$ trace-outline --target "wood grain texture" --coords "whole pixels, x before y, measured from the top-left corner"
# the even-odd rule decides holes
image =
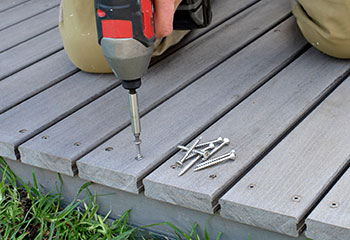
[[[0,6],[0,12],[5,11],[22,3],[29,1],[30,0],[2,0]]]
[[[178,174],[181,169],[176,170],[170,168],[180,159],[183,153],[177,154],[147,177],[144,181],[146,195],[159,200],[207,212],[213,212],[220,196],[245,170],[289,128],[313,105],[336,80],[339,76],[349,69],[348,63],[339,62],[323,56],[312,49],[293,63],[264,86],[203,133],[201,135],[207,140],[219,137],[228,137],[231,141],[230,147],[223,150],[221,154],[228,152],[233,148],[238,153],[236,161],[195,173],[191,171],[179,178]],[[290,21],[278,27],[279,34],[273,31],[264,38],[255,42],[249,54],[244,57],[251,63],[245,62],[238,58],[233,59],[227,63],[226,69],[222,68],[221,74],[212,75],[216,72],[208,73],[208,78],[217,79],[220,75],[220,84],[241,78],[244,82],[253,75],[253,71],[264,73],[261,69],[257,68],[258,64],[253,59],[264,59],[264,65],[271,67],[278,66],[278,62],[283,62],[288,56],[280,53],[292,53],[300,48],[301,44],[295,44],[299,41],[292,41],[293,36],[300,36],[294,21]],[[214,180],[208,177],[212,175],[218,176]],[[232,73],[226,76],[222,73],[230,73],[230,66]],[[242,74],[236,77],[237,73]]]
[[[1,31],[0,53],[33,37],[57,26],[58,22],[57,18],[58,14],[58,6],[52,9],[44,12],[33,17]]]
[[[28,67],[17,73],[12,75],[4,80],[0,81],[0,114],[12,107],[27,99],[45,89],[49,87],[68,76],[77,71],[77,68],[71,63],[63,50],[39,62]]]
[[[20,70],[53,53],[63,48],[58,28],[55,28],[43,34],[38,36],[15,47],[11,49],[0,54],[0,80],[1,80]]]
[[[135,150],[132,141],[132,136],[129,129],[125,129],[110,140],[87,155],[77,162],[80,177],[107,185],[116,188],[136,193],[142,188],[142,179],[155,168],[167,159],[169,155],[174,152],[176,145],[187,141],[201,130],[201,129],[209,124],[228,107],[251,91],[263,78],[254,78],[242,80],[242,76],[236,77],[241,80],[232,86],[232,81],[226,85],[217,84],[223,73],[224,74],[234,75],[231,65],[229,72],[224,73],[215,71],[217,75],[216,81],[206,75],[170,99],[142,118],[143,130],[143,143],[142,147],[145,157],[142,161],[136,163],[133,159]],[[116,151],[108,152],[104,151],[108,147],[113,147]],[[257,12],[256,11],[254,16],[260,16],[264,15]],[[262,71],[266,69],[267,73],[271,73],[265,65]],[[91,173],[97,169],[101,169],[94,174]],[[203,50],[208,47],[203,46]]]
[[[141,112],[145,112],[153,108],[170,96],[177,92],[182,88],[192,82],[218,62],[230,52],[238,48],[248,40],[253,38],[264,29],[254,30],[256,25],[265,22],[267,26],[272,24],[272,22],[284,15],[287,10],[275,14],[267,7],[256,6],[254,11],[239,17],[240,20],[234,19],[218,29],[213,31],[187,46],[162,61],[151,68],[149,72],[143,79],[143,85],[139,92],[140,106]],[[49,129],[44,133],[52,137],[45,146],[40,146],[40,139],[35,137],[22,146],[34,151],[45,152],[49,156],[46,161],[44,156],[40,159],[45,162],[47,161],[55,162],[61,161],[65,163],[67,158],[73,163],[83,155],[103,142],[128,125],[130,120],[128,109],[128,101],[127,94],[124,89],[119,88],[114,91]],[[80,148],[66,148],[65,145],[77,139],[84,142]],[[247,21],[253,19],[256,11],[262,11],[261,18],[258,18],[254,21]],[[77,127],[76,123],[88,118],[92,120],[83,125]],[[216,42],[228,37],[233,38],[232,42],[226,41],[219,45]],[[280,11],[284,9],[283,4],[276,4]],[[43,163],[43,167],[50,164]],[[247,29],[242,29],[244,25]]]
[[[295,129],[225,195],[220,200],[222,216],[244,223],[292,236],[297,236],[306,215],[327,189],[329,185],[349,161],[350,140],[349,142],[350,126],[348,122],[350,115],[350,97],[348,93],[350,89],[350,79],[348,79],[339,87]],[[323,70],[319,70],[312,75],[308,74],[307,78],[314,77],[315,86],[322,78],[329,77],[330,71],[340,75],[342,71],[330,63],[335,60],[329,59],[328,64],[323,64]],[[311,63],[304,66],[310,68],[319,60],[315,58]],[[350,68],[349,61],[341,61],[344,67]],[[256,184],[255,189],[248,189],[250,184]],[[299,195],[299,199],[293,198]]]
[[[59,5],[60,1],[61,0],[33,0],[26,2],[10,9],[6,11],[0,13],[0,31],[10,26],[18,23],[24,20],[40,13],[54,7]],[[58,12],[57,15],[56,20],[58,17]]]
[[[348,170],[341,178],[325,197],[317,206],[312,212],[310,216],[306,220],[307,229],[305,233],[307,237],[311,238],[314,240],[341,240],[348,239],[350,235],[350,183],[350,171]],[[342,92],[346,95],[348,93]],[[343,106],[347,108],[349,106]],[[336,204],[336,207],[333,205]]]
[[[112,88],[116,85],[116,81],[109,76],[101,75],[93,75],[80,72],[59,83],[24,102],[0,115],[0,155],[12,159],[16,159],[15,150],[17,146],[51,125],[60,120],[81,107]],[[36,165],[29,160],[38,161],[35,156],[22,157],[22,161]],[[41,139],[44,146],[46,139]],[[26,131],[19,131],[24,129]]]

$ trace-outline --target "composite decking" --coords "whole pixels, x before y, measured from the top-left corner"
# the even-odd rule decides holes
[[[102,210],[114,205],[116,212],[133,208],[131,223],[140,225],[169,220],[187,227],[192,220],[205,221],[213,214],[218,215],[211,220],[209,228],[214,232],[223,231],[223,239],[247,239],[249,233],[252,239],[345,239],[350,239],[350,122],[350,61],[331,58],[319,52],[307,43],[299,31],[287,0],[216,0],[213,4],[214,19],[210,27],[192,32],[178,45],[170,49],[165,55],[154,60],[139,92],[144,160],[134,161],[135,149],[130,128],[127,93],[113,75],[91,74],[82,72],[72,65],[64,52],[57,25],[59,0],[1,0],[0,7],[0,155],[20,174],[29,179],[33,167],[45,187],[54,187],[55,175],[63,174],[67,198],[74,195],[80,184],[91,180],[96,193],[114,192],[116,195],[104,197]],[[231,141],[226,150],[236,149],[237,159],[196,173],[191,171],[181,177],[177,176],[181,169],[174,169],[172,165],[184,155],[175,146],[189,144],[199,136],[206,140],[227,136]]]

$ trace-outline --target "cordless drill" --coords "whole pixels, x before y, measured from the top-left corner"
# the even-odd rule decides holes
[[[141,142],[140,136],[141,130],[138,101],[136,90],[141,86],[141,77],[146,74],[152,57],[155,42],[154,9],[152,0],[95,0],[96,26],[97,24],[98,41],[102,48],[105,57],[116,77],[120,79],[124,88],[129,91],[129,96],[130,108],[132,131],[134,135],[137,152],[136,160],[141,160],[142,158],[140,146]],[[211,11],[210,0],[183,0],[175,14],[174,19],[174,29],[190,29],[206,27],[210,24],[212,16]]]

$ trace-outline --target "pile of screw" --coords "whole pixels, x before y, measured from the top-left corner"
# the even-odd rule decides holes
[[[181,176],[187,172],[190,168],[200,161],[200,162],[193,171],[197,171],[205,169],[219,164],[225,162],[229,160],[235,160],[236,156],[235,150],[231,150],[231,151],[221,156],[211,159],[210,158],[224,147],[229,145],[230,141],[228,138],[224,138],[220,137],[214,140],[200,144],[202,137],[199,137],[194,143],[191,147],[178,146],[179,149],[186,152],[182,159],[176,162],[179,167],[183,167],[185,162],[192,159],[184,168],[177,176]]]

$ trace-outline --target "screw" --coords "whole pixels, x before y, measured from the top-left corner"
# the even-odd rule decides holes
[[[45,135],[46,136],[42,136],[42,139],[46,139],[45,140],[49,138],[49,137]]]
[[[217,165],[228,160],[235,160],[236,156],[236,154],[234,150],[232,150],[229,156],[223,157],[222,156],[208,161],[201,164],[194,169],[194,171],[198,171],[204,169],[209,168],[209,167]]]
[[[235,150],[231,150],[231,151],[223,155],[216,158],[205,161],[197,165],[197,167],[200,167],[206,165],[210,163],[215,162],[224,158],[226,158],[232,155],[233,154],[235,154]]]
[[[115,150],[112,148],[114,147],[108,147],[104,150],[108,152]]]
[[[257,186],[255,184],[251,184],[249,185],[248,186],[248,190],[251,190],[255,188]]]
[[[75,144],[74,142],[74,146],[80,146],[82,144],[80,142],[76,142]]]
[[[224,138],[220,137],[215,140],[210,141],[200,144],[197,145],[196,148],[200,148],[208,145],[213,144],[220,142],[224,141],[223,140],[223,139]]]
[[[212,143],[210,143],[209,146],[202,150],[198,150],[194,149],[192,154],[189,155],[186,160],[190,159],[198,155],[198,154],[202,156],[204,160],[205,159],[208,159],[209,155],[209,152],[206,150],[209,150],[215,148],[215,145]],[[188,148],[183,146],[178,146],[178,148],[184,151],[188,151]]]
[[[339,203],[337,202],[331,202],[330,207],[333,208],[338,208],[339,207]]]
[[[210,151],[209,156],[208,158],[212,156],[217,152],[223,148],[224,146],[229,144],[230,142],[231,141],[227,138],[224,138],[222,143],[216,148],[211,152]]]
[[[24,129],[22,129],[18,131],[20,132],[18,133],[24,133],[28,130]]]
[[[300,202],[301,200],[301,196],[297,195],[293,196],[292,200],[295,202]]]
[[[182,166],[184,162],[185,162],[187,158],[191,153],[196,146],[197,146],[200,141],[202,137],[199,137],[195,142],[188,150],[184,157],[181,160],[177,161],[177,165],[178,163],[181,167]]]
[[[215,174],[213,174],[208,177],[213,180],[213,179],[217,178],[217,175]]]
[[[197,158],[193,159],[178,175],[179,176],[181,176],[189,170],[197,161],[201,159],[201,156],[197,156]],[[203,151],[207,151],[210,148],[212,148],[213,143],[211,146],[210,144],[207,148],[203,149]]]

